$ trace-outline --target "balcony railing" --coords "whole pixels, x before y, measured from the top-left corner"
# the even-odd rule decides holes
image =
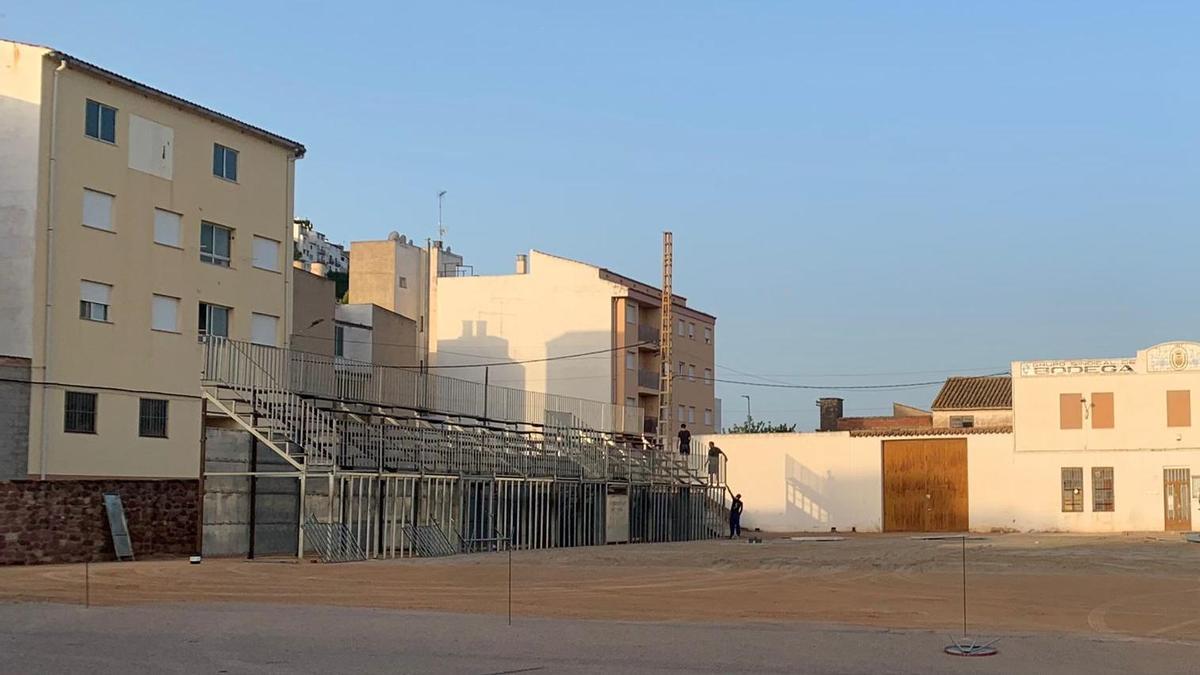
[[[658,327],[652,325],[638,324],[638,339],[639,343],[653,343],[645,346],[657,348],[660,338],[660,331]]]
[[[646,370],[643,369],[638,371],[638,387],[643,388],[652,389],[658,391],[660,383],[660,378],[658,373],[654,371]]]

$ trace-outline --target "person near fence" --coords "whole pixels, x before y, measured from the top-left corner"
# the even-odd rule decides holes
[[[743,509],[743,503],[740,494],[736,494],[730,508],[730,520],[729,524],[730,528],[730,539],[736,538],[740,538],[740,520]]]
[[[727,456],[713,441],[709,441],[708,454],[708,472],[711,484],[717,484],[720,472],[720,459],[722,455]]]
[[[679,451],[681,455],[688,456],[690,455],[690,449],[691,433],[687,428],[686,424],[681,424],[678,434]]]

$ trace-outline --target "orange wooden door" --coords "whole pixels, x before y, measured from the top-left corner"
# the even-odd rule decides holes
[[[969,529],[967,479],[967,458],[966,439],[899,440],[883,442],[883,481],[884,531],[947,532],[965,531]]]
[[[1191,531],[1191,521],[1190,469],[1185,468],[1165,468],[1164,473],[1164,518],[1166,531]]]

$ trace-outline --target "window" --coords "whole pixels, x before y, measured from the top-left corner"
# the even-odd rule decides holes
[[[703,381],[705,385],[713,385],[713,373],[712,369],[705,368],[703,374]]]
[[[236,182],[237,176],[238,151],[219,144],[214,143],[213,162],[213,175]]]
[[[201,250],[200,257],[201,261],[226,267],[230,267],[230,244],[232,236],[231,230],[222,226],[202,221],[201,228]]]
[[[695,424],[695,416],[696,408],[690,406],[688,409],[688,424]]]
[[[156,208],[154,212],[154,241],[157,243],[178,248],[181,247],[181,215],[176,213]]]
[[[704,341],[705,344],[712,344],[713,333],[711,327],[705,327],[703,331]]]
[[[626,352],[626,368],[629,370],[635,370],[637,367],[636,356],[634,352]]]
[[[334,349],[336,357],[344,357],[345,345],[345,327],[339,325],[335,326],[334,335]]]
[[[85,116],[85,135],[92,138],[110,143],[116,144],[116,117],[117,109],[89,99],[86,101]]]
[[[638,406],[636,397],[626,397],[625,402],[626,407],[629,407],[633,408]]]
[[[398,288],[408,288],[407,282],[407,278],[404,276],[398,276]]]
[[[178,309],[180,301],[178,298],[154,294],[152,298],[152,329],[157,331],[174,332],[179,332],[178,325]]]
[[[973,416],[966,415],[968,416],[950,416],[949,423],[950,428],[974,428],[974,420]]]
[[[1061,469],[1062,493],[1062,512],[1083,512],[1083,469],[1079,467],[1065,467]]]
[[[695,339],[695,328],[696,327],[694,323],[688,323],[688,335],[689,339]]]
[[[1060,429],[1082,429],[1082,407],[1081,405],[1082,395],[1078,393],[1060,394]]]
[[[1177,390],[1175,391],[1167,391],[1167,427],[1190,427],[1190,390]]]
[[[65,394],[64,419],[64,432],[71,433],[87,433],[92,434],[96,433],[97,394],[93,393],[68,391]]]
[[[167,438],[168,408],[168,401],[161,399],[151,399],[141,398],[139,402],[139,437]]]
[[[1114,484],[1112,467],[1092,467],[1092,474],[1093,512],[1114,512]]]
[[[1110,392],[1106,393],[1102,392],[1098,393],[1094,392],[1091,398],[1091,425],[1093,429],[1110,429],[1114,428],[1114,409],[1113,394]]]
[[[681,378],[686,375],[686,363],[682,361],[678,363],[678,374]]]
[[[688,366],[688,377],[689,381],[695,381],[695,368],[694,364]]]
[[[205,303],[199,303],[198,327],[200,335],[209,335],[227,338],[229,334],[229,308]]]
[[[625,307],[626,319],[627,323],[634,324],[638,323],[638,306],[632,303],[626,302]]]
[[[685,325],[686,325],[684,320],[678,320],[677,331],[679,336],[682,337],[686,334],[685,330]]]
[[[678,405],[677,410],[678,408],[678,420],[682,423],[686,418],[686,408],[682,405]]]
[[[255,268],[276,272],[280,271],[280,242],[261,237],[254,236],[252,244],[253,261],[252,263]]]
[[[112,286],[85,280],[81,281],[80,318],[93,321],[108,322]]]
[[[112,216],[114,197],[109,194],[84,188],[83,195],[82,224],[88,227],[108,231],[114,231],[112,220]]]
[[[279,319],[275,316],[257,313],[252,313],[251,337],[251,341],[256,344],[273,347],[277,345],[277,332]]]
[[[713,411],[710,409],[704,409],[704,425],[709,426],[713,426]]]

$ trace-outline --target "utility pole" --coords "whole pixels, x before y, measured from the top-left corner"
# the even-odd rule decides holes
[[[660,399],[658,429],[660,447],[665,450],[669,448],[672,428],[671,420],[672,392],[672,350],[673,322],[672,302],[673,296],[672,287],[673,265],[673,234],[669,231],[664,231],[663,237],[662,280],[660,342],[660,358],[661,362],[659,395]]]
[[[751,413],[751,399],[750,395],[740,395],[747,400],[747,424],[752,420]]]

